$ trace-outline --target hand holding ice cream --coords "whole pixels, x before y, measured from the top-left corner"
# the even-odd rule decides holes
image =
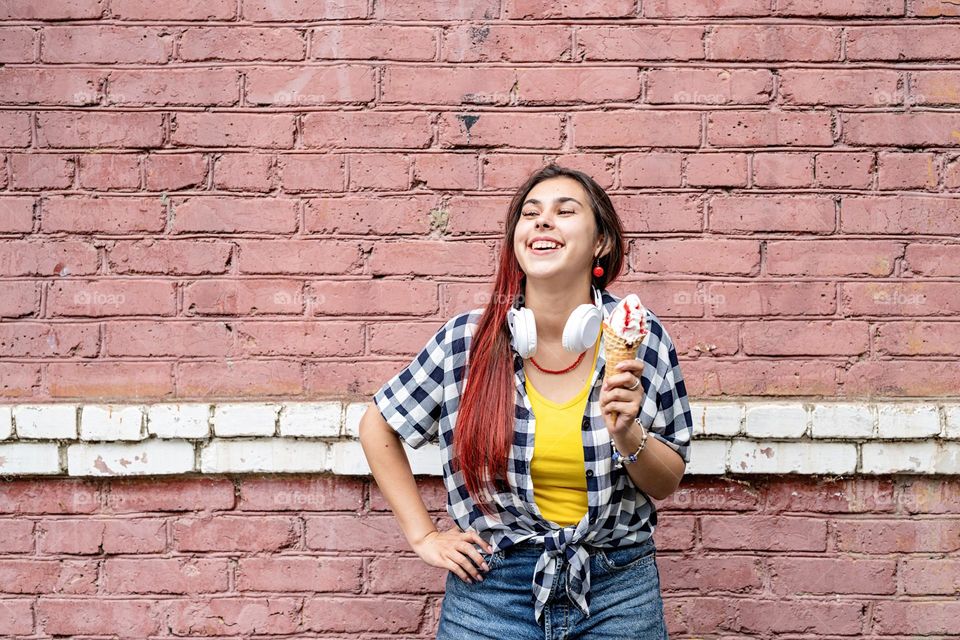
[[[624,373],[616,368],[623,361],[636,359],[638,349],[649,332],[647,327],[646,310],[636,294],[630,294],[621,299],[608,318],[603,321],[605,366],[604,375],[604,383],[611,377]],[[613,424],[616,425],[619,414],[611,411]],[[640,383],[638,371],[634,376]],[[639,401],[636,411],[639,412]]]

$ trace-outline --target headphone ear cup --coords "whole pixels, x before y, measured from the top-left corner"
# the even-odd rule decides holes
[[[516,343],[518,353],[525,359],[531,357],[535,354],[537,346],[537,340],[534,313],[525,307],[518,308],[512,308],[508,310],[508,325]]]
[[[579,353],[584,351],[595,344],[601,330],[602,312],[594,305],[582,304],[575,309],[565,325],[562,340],[563,348],[574,353]]]

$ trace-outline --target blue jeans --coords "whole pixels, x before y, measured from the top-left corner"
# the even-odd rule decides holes
[[[481,553],[491,570],[481,573],[485,580],[471,584],[464,581],[452,571],[447,573],[445,594],[442,604],[436,640],[468,640],[486,638],[493,640],[582,640],[593,639],[668,640],[653,537],[639,544],[617,549],[598,549],[589,547],[591,580],[590,616],[586,617],[567,597],[564,588],[567,561],[561,557],[542,623],[535,621],[532,583],[535,565],[543,547],[534,544],[522,543],[492,554]]]

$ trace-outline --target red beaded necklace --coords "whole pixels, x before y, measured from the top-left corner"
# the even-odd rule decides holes
[[[561,370],[552,370],[546,369],[537,364],[534,358],[530,359],[536,368],[542,372],[550,374],[562,374],[570,371],[579,365],[583,359],[585,355],[586,351],[583,351],[574,363],[570,366],[565,369]]]

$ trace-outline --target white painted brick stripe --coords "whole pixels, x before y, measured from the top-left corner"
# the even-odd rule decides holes
[[[363,477],[371,473],[358,440],[359,424],[368,402],[195,402],[143,404],[0,404],[0,476],[58,475],[75,476],[174,475],[188,473],[286,473],[321,472]],[[960,401],[732,401],[693,402],[694,438],[687,475],[757,474],[960,474]],[[428,445],[416,450],[405,448],[415,475],[442,475],[437,445]]]

